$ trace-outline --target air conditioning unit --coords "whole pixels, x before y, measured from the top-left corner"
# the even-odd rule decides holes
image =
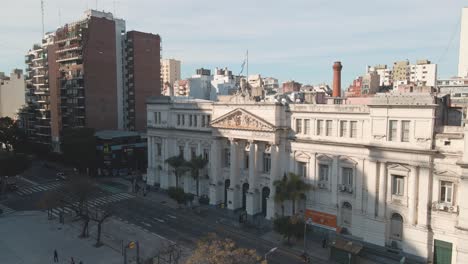
[[[437,209],[441,211],[447,211],[448,209],[449,208],[445,205],[441,203],[440,203],[438,204],[437,205]]]
[[[325,189],[326,187],[325,183],[319,183],[318,186],[320,189]]]
[[[452,213],[454,213],[458,212],[458,206],[450,206],[449,208],[448,206],[448,211]]]
[[[353,189],[352,186],[348,186],[347,185],[346,190],[348,193],[353,193]]]

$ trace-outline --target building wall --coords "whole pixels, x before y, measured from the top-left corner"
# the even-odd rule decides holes
[[[5,78],[3,80],[0,76],[0,117],[4,117],[7,116],[17,120],[18,111],[25,103],[25,83],[24,76],[21,70],[16,70],[11,73],[9,79]]]
[[[56,50],[57,52],[57,45],[49,45],[46,47],[47,51],[47,56],[49,76],[48,81],[49,79],[50,103],[50,115],[51,137],[52,145],[54,150],[60,149],[59,145],[60,137],[62,130],[62,122],[61,99],[61,82],[59,70],[59,64],[56,62],[57,58]]]
[[[173,59],[164,59],[162,60],[161,61],[161,70],[163,81],[164,83],[168,82],[172,86],[176,80],[180,80],[181,78],[181,61]]]
[[[460,77],[464,77],[468,76],[468,7],[464,7],[462,10],[461,19],[460,41],[459,50],[459,55],[458,76]]]
[[[145,103],[147,97],[161,95],[160,78],[160,36],[141,32],[132,31],[127,34],[129,38],[133,39],[133,66],[134,94],[135,131],[146,131],[146,107]]]
[[[124,117],[125,113],[124,104],[124,95],[125,91],[124,82],[124,70],[123,66],[124,56],[124,34],[126,30],[125,20],[121,19],[114,19],[115,25],[115,36],[116,58],[116,72],[117,78],[116,82],[117,94],[117,117],[118,121],[117,128],[121,130],[124,129]]]
[[[89,30],[86,41],[83,58],[85,75],[85,93],[86,97],[85,102],[86,122],[86,126],[97,130],[114,129],[118,128],[118,110],[117,93],[116,50],[115,22],[104,18],[91,17],[89,23]]]
[[[227,203],[228,208],[234,210],[242,207],[242,189],[247,183],[246,210],[250,217],[262,211],[264,204],[259,202],[263,190],[269,189],[269,196],[266,200],[266,217],[270,219],[281,213],[281,206],[273,202],[274,190],[272,183],[284,173],[291,172],[302,175],[305,181],[316,187],[306,195],[306,201],[298,202],[296,208],[299,215],[311,210],[335,216],[338,228],[345,228],[352,238],[383,247],[393,247],[424,262],[432,260],[435,239],[453,243],[452,263],[465,263],[468,259],[466,248],[467,234],[464,228],[468,226],[468,201],[462,197],[468,189],[468,185],[462,180],[466,172],[462,161],[467,159],[468,133],[461,127],[440,126],[435,123],[443,124],[439,111],[445,106],[434,97],[427,94],[379,95],[372,98],[368,105],[334,105],[290,104],[287,111],[283,106],[267,103],[238,102],[234,99],[215,103],[211,102],[162,98],[150,99],[148,105],[148,156],[148,184],[160,183],[162,188],[174,187],[175,181],[170,169],[164,160],[181,152],[187,160],[192,152],[199,153],[209,149],[209,162],[206,173],[209,177],[201,182],[201,194],[209,195],[211,204]],[[188,174],[178,182],[188,192],[195,193],[195,183]],[[442,184],[452,183],[451,202],[442,201]],[[402,232],[395,232],[395,219],[398,215],[402,220]],[[271,171],[264,171],[265,154],[270,156]],[[200,119],[210,115],[210,127],[201,126]],[[321,178],[320,165],[328,166],[327,178]],[[287,215],[292,213],[292,203],[287,201],[284,208]],[[352,182],[343,180],[345,171],[351,175]],[[231,165],[226,167],[225,152],[230,153],[229,160]],[[229,179],[229,187],[225,192],[224,185]],[[196,115],[198,123],[189,122]],[[400,184],[397,192],[395,181]],[[324,124],[323,130],[319,130],[320,124]],[[185,119],[182,125],[181,116]]]

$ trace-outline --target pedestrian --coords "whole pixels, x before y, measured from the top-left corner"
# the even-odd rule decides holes
[[[322,248],[326,248],[327,246],[327,241],[325,237],[322,241]]]
[[[75,264],[74,258],[72,256],[71,259],[71,264]]]
[[[58,254],[56,249],[54,249],[54,263],[58,263],[59,262],[58,258]]]

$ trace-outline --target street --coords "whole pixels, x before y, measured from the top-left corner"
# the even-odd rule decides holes
[[[214,233],[223,238],[230,238],[240,247],[256,249],[259,255],[263,256],[275,246],[280,248],[268,255],[268,263],[304,263],[298,252],[262,238],[263,233],[254,229],[247,230],[231,225],[224,219],[220,218],[220,213],[213,210],[227,210],[204,207],[199,210],[184,208],[179,209],[158,200],[153,200],[148,197],[138,196],[127,193],[128,187],[122,184],[122,179],[106,179],[96,181],[99,191],[94,193],[90,200],[91,206],[98,207],[108,203],[112,203],[113,217],[131,225],[136,226],[155,235],[177,243],[187,248],[194,248],[197,241],[210,233]],[[55,179],[56,170],[48,168],[43,168],[36,174],[29,171],[22,175],[26,182],[39,184],[33,185],[29,184],[23,185],[14,193],[10,194],[8,200],[2,202],[3,205],[16,211],[39,210],[37,202],[46,191],[58,188],[65,183]],[[313,263],[330,263],[321,259],[313,259]],[[58,209],[54,209],[53,215],[58,216]],[[65,208],[65,212],[71,212],[70,208]]]

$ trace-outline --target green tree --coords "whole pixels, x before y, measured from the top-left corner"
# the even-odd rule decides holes
[[[9,117],[0,117],[0,149],[2,146],[8,152],[12,151],[16,152],[21,145],[25,146],[26,137],[22,129],[19,129],[18,122],[14,120]]]
[[[301,176],[293,173],[289,173],[288,176],[284,176],[283,179],[275,181],[274,185],[276,188],[275,201],[281,202],[282,206],[283,214],[284,216],[284,207],[283,205],[284,201],[291,200],[293,208],[293,216],[296,212],[296,202],[300,199],[304,199],[307,192],[312,189],[312,185],[305,183]]]
[[[275,219],[273,223],[274,230],[283,236],[284,239],[287,239],[287,243],[290,244],[290,239],[291,237],[295,237],[297,239],[303,237],[304,233],[304,221],[297,216],[293,215],[294,216],[283,216]]]
[[[276,187],[274,199],[275,201],[276,202],[281,204],[282,214],[283,217],[284,215],[284,202],[289,199],[289,195],[287,191],[287,178],[286,173],[281,180],[276,180],[274,183],[275,189]]]
[[[188,162],[184,159],[182,155],[177,155],[179,156],[174,156],[169,158],[164,161],[170,165],[173,169],[174,174],[176,178],[176,187],[180,187],[178,185],[179,181],[179,177],[185,173],[186,172],[190,170],[190,167],[188,166]]]
[[[88,128],[70,128],[64,130],[62,140],[62,150],[64,154],[65,160],[76,167],[81,171],[85,169],[94,168],[96,159],[96,142],[95,133],[94,129]]]
[[[208,164],[208,160],[199,155],[200,156],[192,157],[193,158],[189,161],[188,165],[190,168],[192,175],[192,176],[196,181],[196,192],[197,198],[199,195],[199,188],[200,174],[200,170],[204,169],[207,165]]]
[[[168,190],[168,194],[170,198],[176,201],[179,205],[185,203],[187,196],[183,189],[179,187],[170,187]]]
[[[21,173],[30,167],[30,160],[26,155],[22,154],[4,153],[0,152],[0,193],[5,193],[6,189],[9,179],[14,179],[13,177]]]

